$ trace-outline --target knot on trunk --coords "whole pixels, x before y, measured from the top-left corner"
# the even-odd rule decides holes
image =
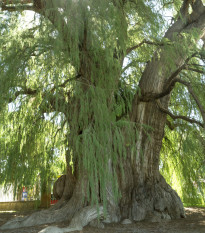
[[[75,180],[72,175],[68,174],[67,175],[63,175],[57,179],[57,180],[54,184],[53,191],[54,197],[58,200],[60,200],[62,198],[65,200],[69,200],[72,196],[75,185]]]

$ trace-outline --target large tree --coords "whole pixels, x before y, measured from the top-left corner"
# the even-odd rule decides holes
[[[18,116],[22,114],[27,116],[26,124],[30,130],[23,128],[19,143],[25,145],[31,142],[25,139],[40,132],[46,121],[55,120],[60,129],[54,127],[55,135],[63,135],[64,139],[63,143],[66,152],[67,172],[61,199],[55,207],[3,226],[2,229],[7,228],[20,227],[66,220],[72,220],[70,227],[82,227],[98,215],[104,214],[109,222],[117,222],[127,218],[138,221],[153,216],[166,219],[185,218],[183,205],[178,195],[166,182],[159,171],[160,152],[166,124],[172,129],[176,125],[182,125],[182,121],[204,128],[205,122],[205,111],[203,103],[203,92],[197,92],[197,85],[204,86],[202,63],[205,56],[203,42],[205,35],[205,7],[201,0],[168,1],[106,0],[99,1],[93,0],[3,0],[2,5],[1,46],[1,77],[2,113],[6,108],[8,103],[17,103],[14,111]],[[189,92],[192,100],[190,107],[196,110],[189,115],[175,115],[169,107],[173,100],[184,100],[183,94]],[[35,20],[29,28],[19,29],[22,20],[20,16],[24,10],[36,11]],[[173,13],[172,19],[165,22],[162,16],[163,9]],[[177,95],[182,85],[187,88]],[[33,136],[33,143],[37,139]]]

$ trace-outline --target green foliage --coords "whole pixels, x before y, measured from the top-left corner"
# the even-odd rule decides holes
[[[161,159],[161,171],[163,175],[171,186],[175,189],[182,199],[185,204],[192,205],[204,205],[205,203],[204,195],[205,189],[204,174],[205,170],[204,157],[205,147],[204,132],[198,129],[192,129],[190,127],[181,131],[170,132],[166,131],[166,135],[164,139],[163,148]]]
[[[99,202],[95,187],[99,185],[102,200],[106,203],[106,187],[109,183],[113,188],[114,197],[119,197],[117,182],[117,169],[122,166],[122,160],[126,158],[128,150],[135,154],[135,146],[138,136],[137,125],[129,120],[133,98],[136,92],[140,92],[138,85],[145,67],[152,57],[155,50],[159,53],[162,41],[166,54],[164,58],[166,69],[174,70],[176,65],[173,59],[175,52],[180,49],[182,56],[191,54],[193,49],[198,50],[197,46],[189,49],[189,45],[198,34],[194,31],[188,35],[183,35],[181,40],[170,46],[170,40],[162,40],[167,24],[158,10],[159,8],[178,9],[181,1],[174,1],[174,5],[166,1],[133,1],[114,0],[110,1],[104,0],[74,1],[68,0],[66,9],[56,11],[55,5],[44,13],[48,17],[53,14],[57,16],[54,22],[36,14],[34,20],[26,26],[22,27],[24,13],[2,13],[0,19],[0,75],[0,136],[0,182],[14,183],[18,186],[35,183],[39,176],[45,179],[63,171],[65,163],[63,157],[69,149],[71,153],[70,160],[72,160],[74,169],[79,166],[83,175],[88,176],[88,194],[93,202]],[[191,147],[189,131],[193,137],[194,130],[190,127],[186,132],[167,133],[170,144],[169,151],[164,150],[162,155],[163,172],[167,180],[177,165],[176,176],[181,170],[183,174],[178,182],[185,183],[182,187],[185,191],[187,182],[197,181],[197,177],[202,177],[202,170],[200,174],[189,171],[190,176],[186,176],[185,166],[191,162],[194,168],[199,165],[194,160],[190,150],[187,145]],[[182,112],[187,115],[199,115],[196,103],[189,98],[185,88],[179,85],[172,97],[174,107],[170,106],[174,113]],[[127,54],[127,49],[137,45],[145,39],[154,43],[146,43]],[[179,140],[183,136],[183,146],[179,148],[175,141]],[[191,155],[180,160],[180,153],[186,153]],[[202,144],[196,142],[191,146],[196,146],[202,150]],[[197,76],[195,85],[201,84],[201,78]],[[204,93],[201,89],[200,100],[204,99]],[[190,186],[187,190],[189,194],[194,188]],[[181,74],[187,79],[188,71]],[[175,107],[180,103],[185,103],[180,107]],[[202,131],[199,137],[203,138]]]

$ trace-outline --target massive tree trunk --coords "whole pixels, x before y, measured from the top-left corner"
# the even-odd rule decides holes
[[[177,33],[190,31],[194,26],[200,31],[196,41],[204,36],[205,20],[205,11],[204,7],[199,9],[196,2],[196,8],[199,12],[190,16],[190,20],[195,20],[191,23],[185,24],[182,19],[178,19],[170,28],[164,36],[171,42],[173,52],[168,56],[166,46],[161,48],[154,54],[152,59],[147,65],[144,71],[139,84],[140,92],[136,93],[133,102],[131,111],[129,114],[129,121],[137,125],[136,130],[138,134],[135,143],[135,151],[130,150],[129,146],[123,145],[126,148],[127,156],[118,161],[117,170],[113,170],[113,160],[109,161],[110,172],[116,173],[120,196],[117,200],[114,197],[111,184],[107,183],[106,187],[108,215],[106,221],[114,221],[118,222],[127,219],[138,221],[145,219],[173,219],[185,217],[183,205],[178,195],[166,182],[159,172],[160,151],[166,122],[166,115],[162,109],[168,110],[171,90],[176,78],[182,67],[188,60],[191,55],[178,51],[178,46],[181,40],[183,44],[184,38]],[[92,206],[87,193],[88,177],[89,171],[84,168],[78,161],[74,161],[75,172],[71,173],[71,169],[69,166],[67,175],[63,177],[59,183],[59,187],[56,196],[61,199],[57,204],[50,209],[42,211],[24,219],[18,219],[12,223],[5,224],[2,229],[28,226],[67,220],[71,221],[71,230],[75,229],[79,229],[95,218],[98,214],[103,215],[102,207]],[[86,95],[88,87],[85,83],[91,81],[90,76],[93,65],[88,62],[84,63],[85,58],[90,57],[84,49],[79,73],[85,78],[81,80],[82,89]],[[81,106],[78,99],[74,99],[74,114]],[[96,184],[96,193],[99,193],[98,202],[102,200],[100,194],[99,186]],[[79,127],[74,129],[81,135],[83,130],[79,122]],[[93,120],[91,113],[90,120]],[[171,60],[174,64],[169,64]],[[96,75],[96,70],[92,72]],[[174,45],[177,40],[177,46]],[[116,76],[118,75],[118,71],[116,71]]]

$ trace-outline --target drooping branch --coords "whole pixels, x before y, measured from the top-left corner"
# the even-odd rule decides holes
[[[65,19],[62,16],[58,10],[58,7],[57,3],[61,3],[63,1],[55,1],[55,6],[52,0],[48,0],[45,2],[41,0],[14,0],[6,1],[8,0],[3,0],[1,7],[2,11],[16,11],[31,10],[35,12],[40,14],[49,20],[53,25],[61,34],[64,41],[69,41],[67,40],[68,36],[68,31],[66,25]],[[60,4],[59,6],[62,7]]]
[[[163,107],[160,101],[161,100],[156,100],[157,105],[161,112],[162,112],[170,116],[173,120],[180,119],[181,119],[188,122],[192,124],[196,124],[200,126],[200,127],[204,127],[204,124],[197,120],[193,118],[190,118],[186,116],[180,115],[175,115],[171,112]]]
[[[201,113],[203,119],[204,125],[204,129],[205,127],[205,110],[196,94],[193,89],[190,83],[180,79],[179,78],[178,82],[181,83],[187,87],[189,92],[195,101]]]
[[[167,88],[166,90],[159,94],[152,94],[148,95],[142,99],[141,97],[140,100],[143,101],[150,101],[154,99],[158,100],[157,101],[158,107],[159,105],[160,110],[166,113],[172,117],[174,119],[182,119],[191,123],[195,123],[205,128],[205,110],[196,94],[193,89],[190,83],[185,81],[178,78],[176,78],[172,80],[170,84]],[[185,116],[176,116],[167,110],[163,108],[158,99],[163,97],[169,94],[172,90],[173,89],[176,82],[178,82],[186,86],[187,87],[189,92],[195,101],[201,113],[203,120],[204,123],[203,124],[200,122],[194,119],[189,118]]]
[[[195,72],[202,74],[205,74],[205,71],[203,70],[198,69],[196,68],[186,67],[183,69]]]
[[[57,129],[55,134],[54,137],[55,139],[57,135],[60,131],[62,131],[64,127],[67,122],[67,120],[64,120],[62,124],[62,127],[61,127]]]

